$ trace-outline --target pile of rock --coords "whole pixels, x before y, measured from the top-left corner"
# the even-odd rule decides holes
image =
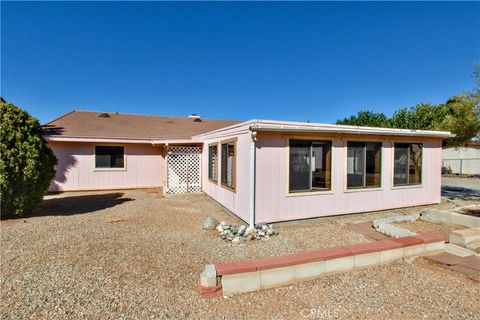
[[[216,229],[219,233],[220,238],[225,240],[234,244],[243,244],[247,241],[256,239],[257,240],[267,241],[270,240],[270,236],[277,234],[277,232],[271,224],[264,224],[266,223],[259,224],[254,227],[247,227],[243,225],[231,225],[224,222],[220,222],[217,226]]]

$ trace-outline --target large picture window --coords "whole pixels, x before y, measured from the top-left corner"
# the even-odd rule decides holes
[[[418,185],[422,183],[422,153],[423,145],[418,143],[394,143],[394,186],[413,185]]]
[[[218,149],[217,145],[213,145],[208,147],[208,178],[212,181],[217,182],[218,180]]]
[[[100,169],[121,169],[125,167],[124,158],[124,146],[95,146],[95,168]]]
[[[289,148],[290,152],[289,157],[289,192],[298,192],[319,191],[330,190],[331,186],[331,141],[290,140]]]
[[[221,184],[224,186],[229,188],[233,190],[235,189],[235,161],[236,157],[235,152],[235,142],[230,142],[226,143],[222,143],[221,146]]]
[[[347,142],[347,189],[379,187],[381,186],[381,148],[382,144],[379,142]]]

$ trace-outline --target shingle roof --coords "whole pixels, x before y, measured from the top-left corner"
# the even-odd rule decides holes
[[[160,140],[177,139],[189,139],[190,137],[232,125],[241,121],[208,119],[189,117],[177,117],[110,113],[74,110],[59,117],[51,121],[44,125],[48,136],[53,137],[89,138],[130,139],[156,139]]]

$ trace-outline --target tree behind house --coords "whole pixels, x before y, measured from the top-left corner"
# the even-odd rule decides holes
[[[1,127],[0,156],[1,218],[13,215],[21,215],[30,212],[41,200],[55,174],[54,167],[58,161],[44,139],[44,132],[38,120],[32,117],[25,111],[2,100],[0,106],[0,123]]]
[[[438,130],[449,131],[457,135],[456,137],[445,140],[445,145],[460,146],[464,145],[479,134],[480,128],[479,114],[480,110],[478,106],[479,102],[478,94],[465,94],[450,98],[446,103],[438,105],[422,103],[410,109],[402,108],[396,110],[391,118],[387,118],[383,113],[375,113],[371,111],[361,111],[356,115],[336,121],[336,124],[377,127],[385,127],[405,129],[424,130]]]

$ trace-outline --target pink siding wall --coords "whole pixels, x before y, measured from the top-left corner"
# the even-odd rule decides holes
[[[120,171],[99,171],[94,169],[94,145],[90,143],[50,142],[49,145],[59,160],[55,179],[51,184],[49,190],[54,191],[92,190],[101,189],[119,189],[149,187],[157,187],[165,185],[165,161],[162,155],[163,149],[160,147],[154,147],[150,145],[134,144],[125,145],[126,163],[126,170]]]
[[[382,138],[383,143],[382,162],[382,189],[377,191],[345,191],[345,173],[346,169],[344,141],[339,137],[334,137],[332,152],[332,192],[328,194],[307,195],[299,196],[287,196],[287,157],[286,138],[280,134],[259,134],[256,153],[256,223],[290,220],[379,210],[440,202],[441,184],[441,139],[409,139],[413,142],[423,142],[423,183],[421,187],[409,187],[401,189],[392,189],[393,153],[392,142],[397,138]]]
[[[205,140],[202,157],[202,188],[204,192],[246,222],[248,222],[249,216],[249,186],[250,182],[249,175],[249,151],[250,133],[243,133],[241,134],[224,136],[220,138],[213,138]],[[236,188],[235,193],[220,186],[220,172],[221,164],[220,145],[218,151],[219,161],[218,168],[219,172],[218,177],[219,182],[215,184],[208,179],[208,145],[222,141],[231,138],[237,138],[236,153],[236,164],[237,168],[236,175]]]

